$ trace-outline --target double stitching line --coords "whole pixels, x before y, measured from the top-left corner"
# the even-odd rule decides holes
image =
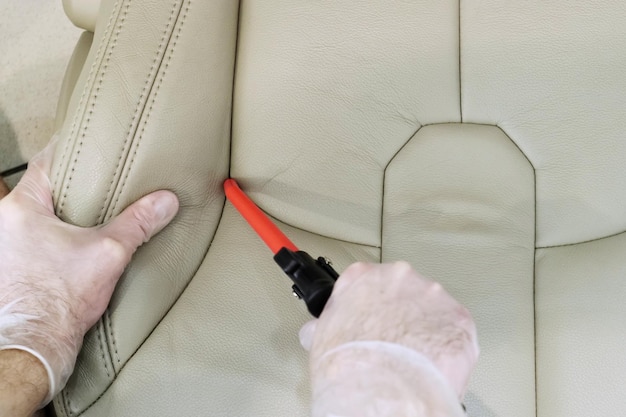
[[[180,0],[175,0],[172,5],[168,19],[157,47],[153,61],[144,82],[143,88],[137,101],[133,115],[125,135],[125,139],[119,156],[117,164],[98,217],[98,223],[102,223],[110,217],[111,210],[107,210],[110,206],[114,194],[118,191],[116,201],[119,197],[120,190],[116,190],[116,184],[119,184],[119,178],[127,160],[130,149],[133,145],[137,127],[146,104],[144,99],[150,92],[161,65],[162,61],[160,58],[171,37],[170,31],[173,26],[173,21],[180,4]]]
[[[129,135],[124,143],[124,149],[134,147],[130,161],[126,164],[122,164],[122,159],[121,157],[116,168],[115,176],[119,175],[117,171],[126,168],[126,172],[119,187],[115,191],[116,198],[106,214],[104,206],[101,215],[103,221],[115,211],[121,195],[131,171],[138,151],[139,145],[144,136],[145,129],[155,104],[158,93],[163,82],[187,16],[191,2],[188,3],[179,24],[173,42],[169,36],[166,43],[166,37],[169,28],[173,26],[172,23],[175,13],[178,8],[179,2],[174,2],[166,27],[157,51],[157,56],[154,60],[151,69],[151,74],[155,67],[158,67],[156,73],[160,75],[154,91],[148,93],[151,98],[149,107],[144,119],[137,122],[143,124],[140,133],[136,140],[132,141]],[[102,319],[104,328],[108,330],[108,336],[111,347],[110,352],[111,363],[121,364],[112,322],[108,309]],[[169,51],[164,64],[158,64],[158,58],[161,54],[161,49],[167,44]],[[148,82],[147,80],[140,96],[143,97],[147,90]],[[137,117],[139,111],[136,110],[131,125]],[[109,191],[109,195],[113,188],[113,180]]]
[[[121,8],[117,9],[120,3],[118,0],[113,7],[113,11],[110,16],[102,37],[102,41],[99,44],[96,54],[96,58],[91,66],[89,74],[75,113],[69,135],[62,154],[60,164],[65,165],[67,156],[69,158],[70,143],[75,143],[74,133],[79,119],[79,115],[84,115],[86,108],[82,109],[83,103],[88,92],[91,92],[93,88],[94,73],[96,68],[100,68],[97,64],[102,62],[103,57],[101,55],[102,51],[109,45],[108,39],[113,21],[117,21]],[[68,188],[72,178],[70,174],[63,192],[58,198],[58,215],[61,216]],[[54,180],[54,189],[56,190],[58,184],[61,179],[61,170],[58,170]],[[76,157],[71,167],[68,166],[72,173],[77,160],[77,156]],[[118,32],[112,42],[111,48],[114,48],[117,38]],[[80,151],[81,142],[77,151],[77,155],[81,152]],[[67,169],[64,176],[67,176]]]
[[[189,0],[182,17],[174,40],[171,45],[163,71],[160,71],[161,75],[157,84],[154,94],[150,93],[152,97],[151,103],[149,108],[139,137],[137,141],[138,143],[143,136],[144,131],[150,115],[156,101],[156,98],[165,76],[167,68],[168,68],[174,53],[175,48],[181,33],[191,5],[191,0]],[[106,320],[109,330],[109,334],[115,351],[118,364],[122,362],[120,360],[117,356],[117,351],[111,318],[108,311],[105,314],[101,323]],[[96,399],[77,415],[82,415],[95,405],[109,389],[112,384],[112,380],[109,385],[100,395],[97,399]],[[119,192],[120,194],[124,187],[128,172],[127,172]],[[132,166],[137,150],[136,148],[129,165]],[[114,210],[117,203],[117,198],[112,209]],[[124,366],[125,364],[121,366],[120,371]]]
[[[61,164],[71,161],[64,174],[59,169],[54,180],[54,187],[61,186],[58,204],[58,215],[62,214],[74,173],[81,151],[95,109],[98,96],[109,66],[113,52],[126,22],[132,0],[115,2],[96,54],[96,58],[92,65],[75,114],[70,133],[61,157]],[[161,70],[161,57],[167,47],[174,32],[174,26],[181,9],[182,0],[174,0],[168,19],[151,66],[133,114],[109,189],[98,220],[101,224],[106,218],[105,214],[107,203],[115,193],[115,178],[119,177],[125,166],[125,156],[133,145],[134,133],[140,120],[143,108],[142,101],[146,96],[150,96],[152,83]],[[113,361],[111,349],[106,349],[105,341],[110,335],[118,364],[120,361],[108,311],[98,325],[97,334],[101,351],[105,374],[110,378],[116,374],[115,366],[110,373],[105,356],[107,350],[113,365]],[[155,102],[156,95],[163,81],[165,75],[163,70],[154,94],[140,135],[135,144],[141,140],[146,124]],[[66,416],[74,415],[69,392],[66,390],[61,397],[61,404]],[[182,29],[182,20],[165,66],[167,68],[172,57],[174,47]],[[127,173],[118,191],[112,210],[116,207],[119,197],[128,177]],[[133,164],[137,151],[136,147],[129,165]],[[183,22],[189,9],[187,4]],[[97,400],[86,408],[89,409]]]
[[[142,104],[144,97],[153,97],[144,122],[143,123],[144,129],[153,107],[156,96],[164,77],[164,73],[161,69],[163,60],[160,58],[169,44],[175,24],[173,22],[177,19],[182,1],[174,0],[169,16],[161,37],[151,66],[136,104],[134,113],[127,131],[123,146],[104,202],[97,222],[102,223],[109,218],[116,207],[134,161],[139,143],[143,136],[143,128],[138,138],[136,134],[137,127],[141,122],[142,114],[148,101]],[[109,356],[115,372],[115,363],[121,363],[109,311],[107,309],[100,324],[101,329],[110,343]],[[161,71],[160,77],[153,95],[152,90],[153,82]],[[117,180],[126,167],[127,171],[121,182],[117,181],[119,188],[115,186]],[[134,145],[135,149],[129,162],[127,163],[130,150]],[[172,53],[170,53],[165,69],[169,64]],[[111,208],[111,200],[115,194],[115,199]],[[107,201],[108,203],[109,210],[107,210]],[[180,33],[180,26],[178,32]]]

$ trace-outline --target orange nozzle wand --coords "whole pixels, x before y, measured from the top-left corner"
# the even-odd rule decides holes
[[[318,318],[331,294],[338,275],[327,260],[322,257],[314,259],[307,253],[298,249],[278,228],[245,194],[239,187],[234,179],[227,179],[224,183],[224,190],[227,198],[273,252],[275,261],[294,283],[292,287],[293,293],[299,298],[304,300],[310,313]]]
[[[272,251],[274,254],[278,253],[283,246],[295,252],[299,250],[288,237],[281,232],[278,228],[247,196],[240,188],[234,179],[227,179],[224,183],[224,190],[227,198]]]

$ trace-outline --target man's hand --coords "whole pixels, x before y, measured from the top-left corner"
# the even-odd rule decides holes
[[[49,173],[53,148],[50,146],[29,163],[28,169],[13,191],[0,201],[0,349],[22,349],[41,359],[50,375],[50,394],[55,394],[63,387],[71,373],[85,333],[103,314],[118,280],[136,249],[167,225],[178,211],[178,199],[170,191],[159,191],[143,197],[105,225],[89,228],[81,228],[64,223],[55,216],[52,200]]]
[[[437,379],[444,380],[456,395],[457,404],[464,394],[472,370],[477,360],[479,352],[475,325],[469,313],[437,283],[422,277],[405,262],[391,264],[375,264],[357,263],[347,268],[337,281],[332,295],[319,319],[306,323],[300,334],[302,345],[310,351],[310,362],[315,396],[316,379],[341,383],[333,380],[345,369],[348,375],[370,367],[373,371],[353,386],[367,392],[365,380],[375,382],[376,378],[384,374],[391,377],[379,384],[373,392],[380,393],[382,386],[390,390],[395,383],[398,398],[419,398],[419,393],[413,391],[421,381],[426,381],[426,385],[437,386]],[[333,387],[326,381],[321,394],[328,396]],[[384,400],[389,404],[395,393],[388,393]],[[428,380],[428,373],[438,374],[438,378]],[[434,372],[419,370],[430,368]],[[405,397],[406,392],[407,387],[410,395]],[[366,396],[360,400],[367,402]]]

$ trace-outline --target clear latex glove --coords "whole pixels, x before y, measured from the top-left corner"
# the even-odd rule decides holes
[[[461,411],[459,403],[464,394],[479,352],[475,325],[468,311],[446,292],[439,283],[425,279],[404,262],[391,264],[352,264],[338,279],[332,295],[319,319],[307,323],[300,332],[300,339],[304,347],[309,350],[313,391],[314,416],[366,416],[374,398],[378,398],[389,409],[400,407],[401,412],[370,414],[374,415],[439,416]],[[422,396],[426,399],[419,404],[411,401]]]
[[[95,324],[106,308],[118,279],[137,248],[169,223],[178,210],[178,201],[173,193],[166,191],[155,192],[140,199],[107,224],[91,228],[82,228],[63,223],[54,215],[49,174],[54,145],[51,144],[31,161],[22,179],[12,192],[0,201],[0,349],[20,349],[30,352],[42,361],[49,375],[49,394],[44,404],[62,389],[71,374],[86,331]]]

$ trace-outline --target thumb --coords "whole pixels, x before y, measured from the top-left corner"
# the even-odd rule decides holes
[[[120,243],[124,248],[128,256],[132,255],[139,246],[146,242],[164,228],[174,217],[178,210],[179,204],[176,195],[169,191],[158,191],[143,197],[129,206],[120,214],[103,227],[99,232],[104,237],[108,237]]]
[[[304,324],[299,333],[299,338],[301,344],[305,350],[310,351],[312,347],[313,341],[318,320],[314,319]]]

